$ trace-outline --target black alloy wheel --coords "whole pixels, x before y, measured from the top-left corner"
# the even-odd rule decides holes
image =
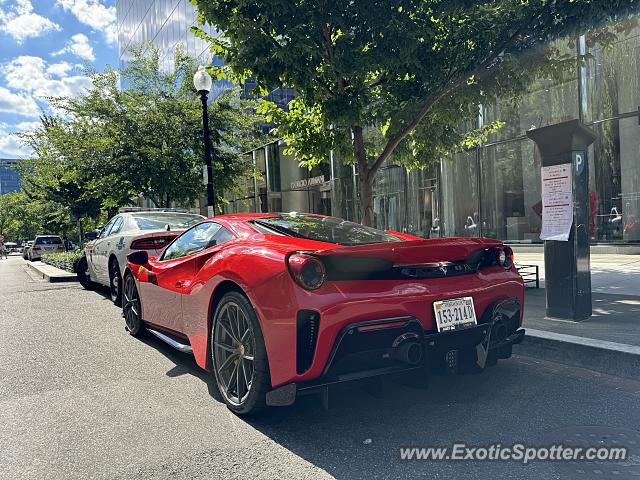
[[[112,300],[116,306],[122,306],[122,279],[119,266],[117,260],[112,260],[109,264],[110,295]]]
[[[233,291],[223,296],[215,311],[211,335],[211,343],[212,363],[218,388],[228,408],[238,414],[255,414],[264,408],[266,392],[270,389],[269,370],[264,342],[257,316],[248,299],[240,293]]]
[[[144,325],[141,316],[140,300],[134,277],[130,273],[125,276],[123,295],[123,312],[127,330],[133,336],[139,336],[144,330]]]
[[[78,280],[82,287],[89,290],[94,288],[95,284],[90,277],[88,263],[86,257],[82,257],[78,262],[76,266],[76,272]]]

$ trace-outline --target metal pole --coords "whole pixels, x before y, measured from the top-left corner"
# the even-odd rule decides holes
[[[215,198],[213,180],[213,175],[211,151],[211,143],[208,119],[207,98],[207,91],[201,91],[200,94],[202,104],[203,118],[204,149],[206,169],[207,169],[207,206],[208,216],[211,217],[215,216]]]

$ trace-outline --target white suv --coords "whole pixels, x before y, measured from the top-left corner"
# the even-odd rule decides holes
[[[43,254],[49,253],[62,252],[66,251],[61,236],[49,235],[40,235],[35,238],[33,245],[29,250],[28,255],[28,259],[31,261],[39,260]]]

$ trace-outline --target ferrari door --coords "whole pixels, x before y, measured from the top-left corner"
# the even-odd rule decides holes
[[[144,320],[167,329],[182,333],[182,295],[196,274],[196,268],[201,252],[215,245],[214,235],[220,229],[220,225],[213,222],[204,222],[193,227],[185,232],[171,244],[167,248],[158,261],[149,262],[152,268],[149,277],[149,282],[140,282],[140,292]]]
[[[181,308],[181,296],[183,279],[192,275],[192,263],[187,257],[163,262],[151,262],[152,267],[148,281],[140,284],[140,294],[142,302],[143,317],[145,321],[174,331],[180,331],[182,317]]]

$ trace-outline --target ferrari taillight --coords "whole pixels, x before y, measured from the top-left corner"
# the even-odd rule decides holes
[[[133,241],[130,248],[136,250],[140,250],[161,249],[175,237],[172,236],[162,236],[158,237],[149,237],[136,240]]]
[[[288,257],[287,261],[289,270],[293,279],[302,287],[307,290],[316,290],[324,283],[325,277],[325,269],[323,264],[317,257],[303,253],[294,253]]]

